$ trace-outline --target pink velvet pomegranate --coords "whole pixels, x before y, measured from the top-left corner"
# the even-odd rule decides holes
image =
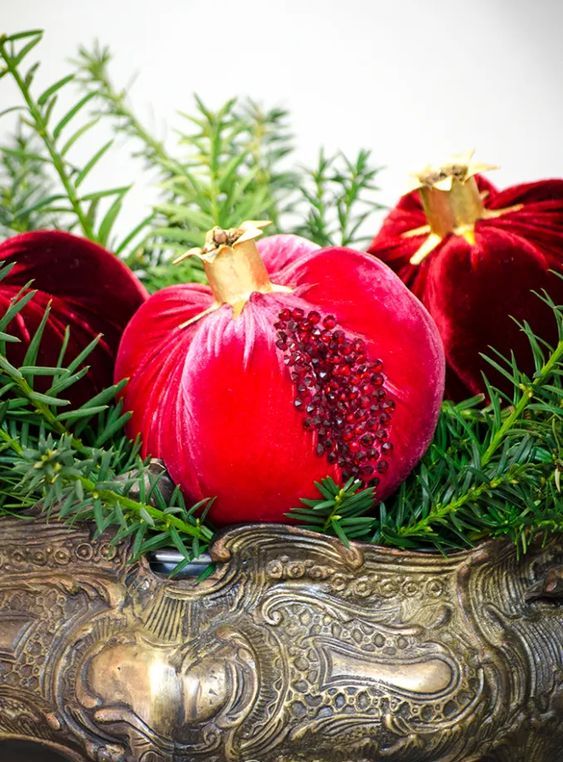
[[[299,498],[315,495],[314,481],[330,475],[339,482],[352,476],[377,487],[378,498],[385,498],[407,475],[427,448],[435,427],[443,391],[444,361],[439,335],[426,310],[386,265],[363,253],[343,248],[321,248],[297,236],[279,235],[264,239],[258,248],[254,239],[260,235],[260,223],[245,223],[237,230],[212,229],[200,254],[211,286],[191,284],[169,287],[150,297],[134,316],[121,338],[115,378],[130,377],[124,394],[126,407],[132,411],[129,433],[142,435],[144,452],[163,458],[171,475],[191,500],[216,495],[210,518],[220,525],[245,521],[283,521],[285,513],[298,504]]]
[[[36,293],[6,329],[19,339],[19,343],[7,343],[6,348],[8,360],[18,366],[23,362],[28,346],[42,320],[48,303],[51,308],[38,353],[38,363],[47,366],[56,366],[67,327],[71,329],[64,361],[67,365],[97,336],[101,334],[99,342],[87,360],[90,367],[88,374],[68,389],[64,394],[75,406],[81,404],[112,383],[115,357],[123,329],[135,311],[147,297],[146,290],[134,275],[116,256],[91,241],[60,231],[35,231],[9,238],[0,244],[0,265],[12,264],[11,270],[0,282],[0,307],[6,309],[14,297],[28,284]],[[36,389],[43,392],[52,382],[51,376],[35,379]]]

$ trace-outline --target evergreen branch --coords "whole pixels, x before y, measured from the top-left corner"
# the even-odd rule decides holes
[[[124,89],[115,88],[109,73],[111,56],[108,50],[97,45],[91,51],[81,47],[77,63],[77,75],[99,105],[98,117],[112,119],[117,129],[135,142],[139,148],[133,155],[142,157],[150,168],[158,170],[162,197],[155,205],[152,230],[144,242],[143,251],[137,249],[128,260],[130,265],[143,271],[145,281],[150,289],[177,282],[178,277],[169,265],[171,259],[188,248],[202,244],[206,232],[215,225],[227,228],[236,226],[244,219],[271,219],[276,225],[282,213],[290,210],[296,179],[293,173],[280,167],[292,150],[286,125],[287,113],[280,109],[263,110],[253,101],[229,100],[215,111],[195,95],[196,113],[179,112],[188,127],[177,131],[177,153],[170,152],[162,141],[153,137],[130,106]],[[204,280],[201,265],[195,261],[183,267],[183,280]]]
[[[53,195],[52,182],[47,172],[45,163],[37,153],[36,140],[26,132],[20,120],[10,141],[0,147],[0,230],[7,236],[14,232],[21,233],[36,229],[53,227],[56,222],[55,215],[44,211],[45,200]]]
[[[512,409],[504,419],[502,424],[491,438],[490,442],[481,459],[481,464],[486,465],[491,459],[498,448],[502,443],[508,433],[522,417],[529,404],[535,399],[540,388],[552,378],[553,372],[561,364],[563,356],[563,339],[560,339],[557,345],[547,360],[534,375],[529,384],[524,385],[524,380],[514,379],[522,391],[520,397]],[[529,340],[533,335],[530,331],[528,335]]]
[[[0,39],[0,55],[4,62],[8,71],[12,76],[23,98],[33,122],[34,129],[42,140],[50,158],[52,165],[57,173],[73,211],[79,222],[83,232],[86,237],[94,239],[94,230],[81,205],[76,188],[72,181],[64,161],[57,150],[55,136],[49,131],[44,112],[32,96],[29,84],[31,80],[29,76],[25,77],[20,73],[19,64],[23,57],[21,53],[14,55],[9,51],[9,43],[14,41],[14,36],[8,37],[4,35]],[[38,31],[36,41],[39,42],[44,34]]]
[[[59,517],[69,522],[93,520],[100,534],[112,526],[118,527],[116,542],[130,535],[141,536],[138,552],[146,552],[148,543],[152,543],[157,535],[159,547],[173,544],[172,533],[177,532],[197,543],[197,551],[190,558],[200,553],[202,545],[206,547],[214,534],[191,509],[187,510],[178,491],[168,503],[158,489],[158,478],[143,488],[147,478],[146,463],[138,458],[124,479],[115,472],[115,465],[119,466],[120,456],[110,448],[101,454],[91,449],[89,458],[79,457],[68,436],[57,439],[50,435],[40,435],[36,448],[23,448],[16,442],[14,456],[11,460],[10,501],[17,500],[22,507],[39,503],[46,514],[56,510]],[[140,490],[145,500],[134,499],[129,493]],[[161,505],[154,505],[148,500],[158,500]],[[6,461],[6,451],[2,450],[2,461]],[[202,508],[208,501],[202,501],[197,507]],[[8,441],[4,431],[1,439]]]
[[[373,213],[383,207],[376,201],[375,194],[378,188],[374,181],[380,169],[372,166],[370,152],[362,149],[353,162],[341,153],[328,157],[321,149],[316,167],[306,170],[300,186],[302,199],[296,203],[297,208],[303,210],[304,222],[296,227],[296,232],[314,241],[322,246],[350,246],[361,243],[366,240],[362,235],[362,227],[367,219],[373,219]]]
[[[91,50],[81,46],[78,52],[78,57],[75,63],[81,81],[94,92],[105,106],[105,111],[100,112],[100,116],[108,115],[117,120],[118,128],[130,137],[137,139],[143,148],[143,155],[149,167],[160,166],[162,171],[167,175],[174,174],[182,171],[180,165],[167,151],[163,142],[152,135],[129,106],[126,89],[118,90],[114,86],[109,73],[109,65],[111,61],[111,54],[109,48],[103,47],[96,43]]]
[[[288,518],[295,520],[303,524],[303,528],[323,533],[336,535],[348,546],[351,539],[368,535],[372,532],[377,519],[364,515],[373,509],[376,490],[372,487],[362,489],[360,480],[351,478],[343,486],[339,485],[329,476],[314,484],[320,494],[320,499],[300,499],[304,507],[295,508],[287,514]]]
[[[36,161],[51,169],[60,187],[60,193],[37,196],[31,210],[24,210],[27,214],[40,211],[54,215],[58,227],[66,227],[72,230],[78,227],[84,236],[106,246],[129,186],[83,193],[81,187],[112,147],[113,141],[109,141],[94,151],[81,167],[76,166],[68,159],[68,154],[79,139],[97,123],[97,119],[91,119],[81,124],[79,119],[86,111],[95,95],[94,91],[86,93],[67,110],[57,115],[59,98],[76,79],[74,74],[68,74],[50,85],[37,98],[33,92],[33,80],[39,64],[35,63],[25,70],[28,55],[42,39],[43,33],[34,31],[9,36],[5,35],[0,36],[0,59],[5,65],[4,73],[11,76],[19,91],[25,105],[25,115],[22,119],[23,124],[31,130],[44,150],[33,153],[24,145],[19,157],[22,162]],[[104,210],[100,205],[100,201],[105,201]]]

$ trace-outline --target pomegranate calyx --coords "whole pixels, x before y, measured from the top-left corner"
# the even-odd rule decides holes
[[[473,161],[474,150],[470,150],[463,153],[453,155],[443,163],[428,165],[413,174],[413,181],[407,189],[406,192],[427,188],[431,188],[441,191],[451,191],[455,182],[464,183],[482,172],[498,169],[498,165],[494,165]]]
[[[205,242],[203,247],[195,247],[180,255],[174,260],[174,264],[178,264],[190,256],[196,256],[205,262],[213,263],[224,248],[234,248],[248,241],[252,241],[261,236],[265,227],[271,224],[270,221],[261,221],[249,220],[244,222],[236,228],[224,229],[218,226],[213,227],[205,236]]]
[[[226,230],[216,226],[207,233],[204,248],[192,249],[174,260],[178,263],[188,256],[198,256],[202,261],[214,299],[212,307],[188,321],[183,326],[190,325],[215,309],[226,304],[231,305],[234,319],[239,316],[253,293],[290,292],[291,288],[272,283],[255,241],[262,233],[262,229],[270,223],[266,221],[245,221],[239,227]]]
[[[473,158],[473,150],[453,157],[447,162],[441,165],[430,165],[414,175],[415,181],[409,190],[417,190],[429,225],[404,232],[402,237],[412,237],[417,235],[426,234],[426,239],[411,257],[408,263],[418,265],[450,234],[464,238],[470,246],[475,245],[475,223],[481,219],[489,219],[514,211],[520,207],[513,207],[492,211],[486,209],[484,205],[484,194],[480,193],[476,180],[476,175],[485,170],[496,169],[496,166],[475,162]]]

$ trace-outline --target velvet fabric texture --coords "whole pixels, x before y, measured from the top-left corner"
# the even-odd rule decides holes
[[[213,299],[209,287],[193,284],[169,287],[151,296],[130,321],[121,342],[114,378],[130,377],[124,392],[125,408],[132,411],[129,434],[142,436],[144,452],[161,458],[190,501],[216,496],[209,518],[219,525],[250,521],[286,521],[285,513],[299,504],[299,498],[315,496],[314,481],[329,475],[340,481],[346,461],[378,477],[377,494],[383,498],[405,478],[427,448],[434,431],[443,392],[444,364],[440,338],[428,313],[387,266],[364,253],[342,248],[322,249],[295,236],[271,236],[258,244],[272,282],[292,288],[288,293],[253,293],[237,318],[227,304],[186,327],[181,325],[211,306]]]
[[[552,311],[532,292],[545,289],[557,303],[563,301],[563,281],[548,270],[563,271],[563,180],[549,180],[525,184],[498,191],[484,177],[477,177],[479,188],[485,193],[484,204],[488,210],[503,210],[518,205],[522,206],[495,218],[478,220],[475,224],[475,244],[471,245],[462,237],[450,233],[419,265],[410,265],[409,260],[425,239],[425,234],[405,238],[404,233],[425,226],[426,218],[417,191],[403,197],[387,217],[368,250],[391,267],[426,306],[438,326],[444,344],[447,366],[446,395],[455,400],[486,391],[482,373],[503,390],[510,391],[511,384],[481,357],[480,352],[492,356],[491,347],[508,357],[513,351],[519,367],[529,373],[533,372],[532,354],[528,341],[513,319],[529,322],[536,333],[551,343],[557,343],[557,331]]]
[[[38,364],[55,367],[62,345],[66,327],[70,326],[70,336],[64,360],[67,365],[98,335],[102,334],[100,341],[86,361],[90,368],[88,374],[68,389],[68,398],[75,407],[81,404],[112,383],[114,363],[118,345],[123,329],[135,311],[147,297],[147,292],[138,280],[116,256],[90,241],[64,232],[52,231],[37,231],[16,236],[0,243],[0,266],[12,264],[11,270],[0,282],[0,304],[3,310],[7,309],[11,300],[22,290],[36,290],[35,294],[20,313],[11,321],[6,330],[20,338],[20,343],[7,343],[7,359],[16,366],[22,365],[29,344],[42,320],[47,306],[51,307],[38,354]],[[36,389],[43,391],[51,384],[51,376],[35,379]]]

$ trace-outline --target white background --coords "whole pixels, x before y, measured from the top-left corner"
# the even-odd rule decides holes
[[[177,109],[189,109],[194,90],[214,107],[233,95],[249,95],[267,105],[283,105],[291,110],[299,161],[311,163],[321,145],[351,154],[361,147],[372,148],[376,162],[387,167],[379,177],[382,201],[391,205],[406,186],[408,172],[452,151],[475,146],[478,159],[502,165],[493,179],[500,185],[563,174],[563,0],[269,0],[0,0],[0,29],[10,32],[39,27],[47,30],[39,54],[43,62],[37,84],[47,84],[69,71],[67,62],[79,44],[89,45],[96,38],[111,48],[115,57],[112,69],[114,82],[124,86],[137,73],[130,95],[135,108],[159,137],[171,137]],[[117,160],[105,162],[95,182],[105,187],[115,180],[127,183],[140,173],[122,145]],[[130,201],[129,217],[138,218],[150,195],[139,186]],[[15,103],[16,93],[5,77],[0,83],[0,109]],[[10,117],[0,122],[0,139],[4,138],[10,126]]]

